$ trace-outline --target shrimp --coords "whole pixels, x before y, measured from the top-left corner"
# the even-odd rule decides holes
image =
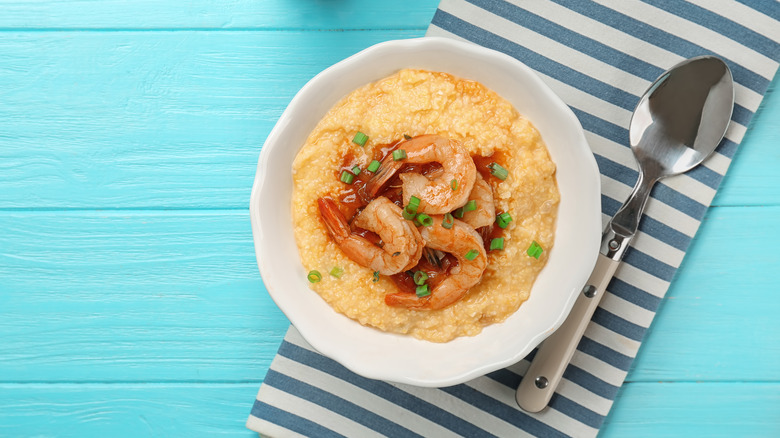
[[[377,233],[384,243],[381,248],[365,238],[352,232],[346,219],[338,208],[336,202],[328,198],[318,198],[318,204],[320,214],[331,236],[342,251],[353,261],[384,275],[392,275],[411,268],[417,264],[422,254],[424,243],[418,230],[411,222],[402,218],[402,209],[385,197],[378,197],[370,202],[358,215],[353,222],[355,226]]]
[[[483,179],[481,175],[477,173],[474,186],[467,201],[476,200],[476,210],[465,212],[461,220],[476,229],[493,224],[495,217],[495,207],[492,188],[490,184]]]
[[[476,175],[476,167],[467,150],[457,141],[434,135],[422,135],[403,142],[397,148],[406,151],[406,159],[397,161],[390,155],[384,159],[380,169],[366,184],[366,191],[372,197],[376,196],[399,170],[407,163],[420,164],[437,162],[442,165],[443,171],[429,177],[416,173],[403,173],[399,175],[402,182],[403,204],[407,206],[412,195],[420,199],[419,212],[430,214],[445,214],[465,204],[473,187]]]
[[[457,260],[457,265],[450,270],[446,278],[436,285],[432,290],[429,296],[420,298],[416,294],[401,292],[385,295],[385,303],[390,306],[408,308],[418,310],[438,310],[456,302],[465,296],[469,289],[480,281],[483,273],[487,266],[487,255],[483,245],[483,241],[479,234],[470,226],[459,220],[454,220],[454,226],[450,229],[444,228],[441,224],[444,216],[434,216],[433,226],[423,227],[421,234],[426,243],[427,247],[452,254]],[[467,260],[466,255],[473,251],[477,253],[472,260]]]

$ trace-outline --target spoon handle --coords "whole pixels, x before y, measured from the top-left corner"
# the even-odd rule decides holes
[[[547,406],[561,379],[588,324],[620,262],[600,253],[596,265],[586,285],[578,297],[569,315],[561,327],[559,328],[541,344],[529,368],[517,389],[516,398],[517,402],[521,408],[529,412],[538,412]]]

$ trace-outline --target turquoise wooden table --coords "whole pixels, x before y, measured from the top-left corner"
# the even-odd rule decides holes
[[[0,0],[0,432],[0,436],[253,436],[243,427],[256,393],[289,323],[268,297],[256,267],[248,214],[249,194],[260,146],[298,88],[323,68],[376,42],[423,35],[439,0],[360,1],[356,0],[199,0],[178,3],[156,0],[136,1],[25,2]],[[780,172],[780,98],[776,78],[667,296],[602,431],[602,436],[780,436]]]

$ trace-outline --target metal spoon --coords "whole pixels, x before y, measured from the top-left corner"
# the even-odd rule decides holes
[[[663,73],[649,88],[641,98],[632,116],[629,133],[631,147],[639,166],[639,177],[631,195],[608,224],[603,234],[600,253],[594,270],[563,325],[542,344],[517,390],[516,399],[521,408],[530,412],[538,412],[547,406],[595,310],[638,228],[640,218],[653,186],[659,179],[685,172],[697,166],[712,153],[724,136],[730,120],[734,104],[733,80],[730,70],[721,59],[710,56],[703,56],[686,60]]]

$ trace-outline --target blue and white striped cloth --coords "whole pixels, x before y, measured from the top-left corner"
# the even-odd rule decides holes
[[[527,414],[517,407],[513,394],[531,359],[460,385],[439,389],[421,388],[365,379],[313,351],[291,327],[261,387],[246,426],[268,436],[424,436],[595,436],[608,412],[658,308],[754,114],[776,72],[780,58],[780,4],[774,0],[690,0],[554,0],[442,0],[427,34],[466,40],[507,53],[536,70],[543,80],[572,108],[582,123],[602,174],[602,211],[605,224],[630,192],[638,174],[627,140],[630,116],[641,94],[664,70],[685,59],[702,54],[716,54],[728,62],[736,82],[736,102],[732,123],[718,151],[695,171],[662,181],[654,190],[638,234],[594,316],[549,407],[539,414]]]

